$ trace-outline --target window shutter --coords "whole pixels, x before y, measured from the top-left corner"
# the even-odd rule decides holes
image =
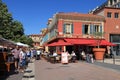
[[[82,34],[85,34],[85,25],[83,23],[82,28]]]
[[[66,24],[63,24],[63,33],[66,33]]]
[[[74,27],[72,23],[71,25],[71,33],[73,33],[74,29]]]
[[[93,25],[93,33],[94,35],[96,31],[95,30],[95,25]]]
[[[90,34],[93,34],[93,24],[90,24]]]
[[[102,25],[100,25],[100,32],[102,32]]]

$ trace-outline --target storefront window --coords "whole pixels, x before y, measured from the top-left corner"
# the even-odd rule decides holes
[[[120,56],[120,34],[111,34],[110,37],[110,41],[113,43],[117,44],[117,46],[113,46],[112,49],[114,55]]]
[[[120,43],[120,35],[111,35],[111,42]]]

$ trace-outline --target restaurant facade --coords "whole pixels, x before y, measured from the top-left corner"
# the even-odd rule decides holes
[[[109,45],[112,50],[112,52],[116,55],[120,55],[120,19],[119,15],[120,11],[120,9],[118,8],[109,7],[101,6],[95,10],[87,14],[83,14],[74,12],[70,13],[66,13],[62,12],[54,14],[53,18],[48,20],[47,28],[46,32],[43,37],[41,42],[45,48],[45,51],[56,51],[59,55],[61,51],[68,51],[69,53],[73,52],[71,51],[80,52],[80,49],[90,49],[95,46],[90,46],[94,44],[95,42],[96,36],[93,34],[98,32],[103,33],[105,33],[100,37],[105,41],[102,41],[106,43],[101,43],[101,46],[105,46],[107,48]],[[118,46],[111,46],[110,42],[115,44]]]

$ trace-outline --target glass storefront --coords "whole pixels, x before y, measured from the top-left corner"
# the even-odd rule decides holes
[[[120,34],[111,34],[110,37],[110,41],[115,44],[117,44],[117,46],[113,46],[112,49],[113,54],[117,56],[120,56]]]

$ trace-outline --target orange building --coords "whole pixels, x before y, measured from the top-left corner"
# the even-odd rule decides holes
[[[40,38],[43,36],[40,34],[33,34],[28,36],[33,40],[33,46],[36,48],[41,48],[40,43]]]

